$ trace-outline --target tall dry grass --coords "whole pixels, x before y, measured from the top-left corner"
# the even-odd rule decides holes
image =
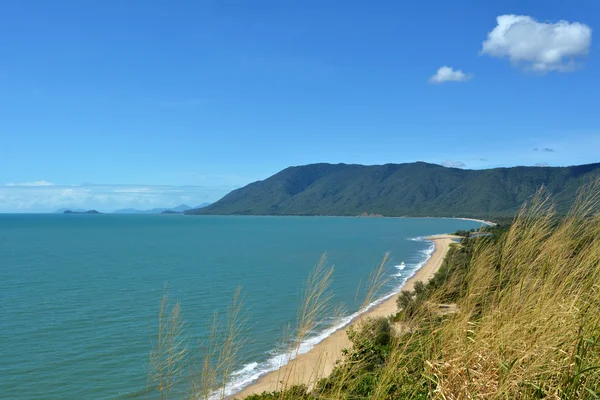
[[[191,371],[190,383],[191,383],[188,395],[189,399],[224,399],[227,395],[227,386],[231,381],[233,369],[241,363],[240,351],[246,342],[246,328],[248,320],[248,315],[244,309],[241,288],[238,287],[231,299],[224,317],[220,318],[218,314],[214,313],[208,340],[199,346],[200,367],[196,363]]]
[[[179,301],[172,305],[166,285],[160,304],[158,320],[158,334],[152,350],[150,354],[147,395],[152,391],[158,393],[161,400],[168,400],[172,390],[184,379],[188,362],[189,348],[188,344],[189,338],[186,329],[186,325],[181,315],[181,309]]]
[[[458,301],[458,311],[454,316],[441,318],[425,307],[417,315],[420,330],[413,335],[405,335],[396,345],[387,365],[381,374],[373,399],[387,399],[392,391],[419,375],[405,370],[416,359],[421,360],[425,370],[413,387],[407,386],[407,397],[424,396],[443,399],[514,399],[547,398],[563,399],[600,398],[600,204],[600,180],[595,180],[582,189],[577,200],[566,217],[558,219],[549,197],[542,189],[520,210],[504,239],[498,242],[482,241],[477,247],[468,271],[466,295]],[[428,303],[437,301],[435,292]]]
[[[246,340],[245,332],[247,320],[247,315],[243,308],[243,300],[240,287],[236,290],[229,304],[226,315],[222,318],[215,313],[212,320],[209,336],[205,343],[196,344],[197,351],[192,351],[188,326],[181,313],[180,302],[171,303],[166,284],[159,308],[157,337],[153,344],[153,348],[150,354],[147,391],[147,398],[158,398],[165,400],[170,398],[209,399],[224,399],[226,395],[226,388],[231,379],[233,367],[240,364],[240,351]]]
[[[282,365],[287,364],[286,369],[280,369],[275,390],[280,393],[279,398],[283,399],[287,390],[299,383],[294,374],[303,373],[298,371],[296,359],[300,353],[302,343],[317,329],[319,323],[327,316],[331,314],[331,305],[332,294],[330,289],[334,267],[327,265],[327,259],[325,253],[317,264],[310,272],[304,287],[300,304],[297,314],[296,326],[294,330],[286,330],[291,333],[284,339],[287,349],[281,359]],[[320,371],[323,360],[319,359],[312,371],[307,385],[320,379]]]

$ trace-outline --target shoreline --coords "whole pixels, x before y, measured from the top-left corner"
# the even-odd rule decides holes
[[[472,218],[460,217],[409,217],[411,216],[403,217],[390,217],[382,216],[382,218],[415,218],[436,219],[449,219],[460,220],[477,222],[488,226],[495,226],[498,224],[493,222],[481,219]],[[431,237],[436,236],[441,236],[441,234],[439,235],[434,235]]]
[[[464,220],[477,222],[490,226],[495,226],[499,224],[489,221],[480,219],[470,218],[452,218],[455,219]]]
[[[358,315],[328,336],[305,353],[297,355],[294,359],[274,370],[266,373],[239,391],[227,397],[229,399],[242,399],[250,395],[279,390],[283,387],[280,382],[289,377],[286,386],[301,384],[310,385],[316,381],[329,375],[333,370],[337,361],[341,358],[343,349],[350,347],[351,343],[346,334],[346,329],[350,326],[356,324],[366,317],[386,317],[397,312],[396,299],[402,291],[413,290],[415,283],[419,281],[428,282],[440,267],[445,257],[450,245],[457,236],[444,234],[425,237],[424,240],[434,243],[434,250],[420,268],[416,270],[396,292],[386,297],[381,301]]]

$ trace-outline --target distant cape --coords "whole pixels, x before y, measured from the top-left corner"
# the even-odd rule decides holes
[[[211,204],[209,203],[203,203],[200,205],[195,207],[191,207],[185,204],[177,205],[179,206],[168,208],[170,207],[162,208],[155,208],[147,210],[141,210],[132,208],[116,210],[112,213],[121,214],[160,214],[165,212],[174,213],[182,213],[189,210],[202,208]]]
[[[210,205],[210,203],[203,203],[198,206],[192,207],[184,204],[174,207],[156,208],[147,210],[143,210],[132,208],[124,209],[120,209],[112,212],[118,214],[160,214],[165,212],[172,213],[182,213],[185,211],[193,209],[199,209]],[[55,211],[54,213],[101,213],[95,210],[90,210],[78,208],[62,208]]]

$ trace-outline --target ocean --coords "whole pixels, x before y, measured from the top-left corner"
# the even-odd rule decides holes
[[[423,236],[479,227],[479,222],[453,219],[303,217],[233,217],[166,215],[0,214],[0,398],[5,399],[146,399],[149,353],[156,338],[159,307],[165,284],[171,299],[179,301],[193,349],[208,338],[214,313],[224,314],[236,288],[240,288],[248,321],[245,325],[245,340],[230,388],[233,392],[275,366],[286,325],[293,326],[305,282],[310,271],[326,252],[328,265],[334,265],[332,287],[333,303],[343,307],[341,315],[324,319],[322,328],[314,332],[302,346],[304,352],[357,312],[364,299],[366,281],[388,250],[392,256],[385,273],[391,278],[379,296],[395,292],[431,254],[432,244],[423,240]]]

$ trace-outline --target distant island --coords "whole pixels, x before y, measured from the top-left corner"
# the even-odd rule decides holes
[[[565,214],[573,203],[578,189],[581,185],[600,174],[600,163],[566,167],[521,167],[472,170],[453,168],[422,162],[413,163],[376,165],[318,164],[290,167],[262,181],[255,182],[233,191],[218,201],[206,207],[183,211],[189,215],[307,215],[360,216],[367,215],[423,217],[509,218],[543,185],[553,197],[559,213]]]
[[[64,211],[76,212],[81,213],[87,211],[86,209],[72,208],[61,208],[53,212],[56,214],[62,214],[66,212]]]
[[[182,213],[185,211],[193,209],[200,209],[206,207],[212,203],[203,203],[198,206],[193,207],[183,204],[173,207],[157,208],[146,210],[134,209],[136,208],[120,209],[112,212],[112,213],[119,214],[160,214],[162,213],[167,214]],[[64,214],[65,213],[71,214],[74,213],[102,213],[95,210],[90,210],[75,208],[62,208],[55,211],[54,213]]]
[[[170,212],[167,214],[174,213],[182,213],[189,210],[194,209],[201,209],[211,204],[209,203],[203,203],[195,207],[191,207],[185,204],[182,204],[175,207],[159,208],[155,208],[147,210],[143,210],[132,208],[124,209],[120,209],[112,212],[118,214],[158,214],[165,213],[166,210]]]

